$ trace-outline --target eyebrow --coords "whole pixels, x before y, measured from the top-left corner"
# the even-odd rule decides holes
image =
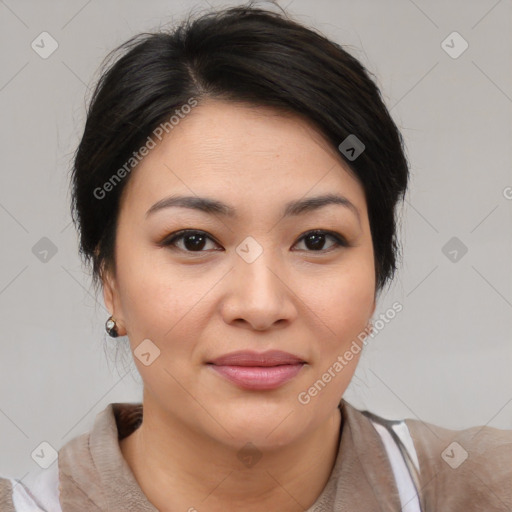
[[[197,210],[210,214],[216,214],[233,218],[237,216],[236,209],[220,201],[210,198],[194,196],[169,196],[152,205],[147,211],[145,215],[146,218],[152,214],[163,209],[173,207],[179,207]],[[360,225],[361,224],[360,213],[356,206],[347,198],[343,196],[334,194],[326,194],[309,198],[296,200],[286,203],[283,212],[283,217],[296,216],[319,209],[328,205],[340,205],[347,208],[355,214]]]

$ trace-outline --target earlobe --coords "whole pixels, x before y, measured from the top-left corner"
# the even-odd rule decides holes
[[[115,269],[103,261],[100,267],[100,278],[102,285],[102,289],[104,302],[107,309],[111,314],[106,323],[106,329],[109,333],[109,329],[108,325],[112,322],[115,324],[112,328],[117,332],[114,337],[127,335],[127,333],[124,327],[124,323],[121,305],[120,304],[117,287],[117,282],[115,278]]]
[[[122,336],[126,334],[125,330],[123,326],[122,317],[120,309],[116,307],[116,290],[115,281],[107,274],[106,277],[102,279],[103,287],[103,294],[105,305],[111,313],[111,315],[107,321],[105,326],[108,334],[113,337]]]

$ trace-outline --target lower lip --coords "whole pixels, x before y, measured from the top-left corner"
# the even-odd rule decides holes
[[[297,375],[305,364],[293,364],[265,367],[231,366],[220,366],[209,364],[212,368],[226,378],[244,389],[263,390],[268,390],[277,388]]]

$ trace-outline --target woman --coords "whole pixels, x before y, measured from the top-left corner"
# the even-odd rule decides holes
[[[282,15],[249,6],[224,9],[182,24],[174,33],[141,34],[122,46],[124,52],[103,75],[92,98],[83,137],[76,153],[73,172],[73,217],[80,234],[80,252],[92,266],[94,283],[101,288],[110,315],[105,328],[112,337],[127,336],[144,385],[142,403],[112,403],[98,415],[91,431],[69,441],[59,451],[58,458],[31,487],[8,477],[0,480],[1,511],[227,511],[370,511],[509,510],[512,505],[511,478],[512,433],[484,426],[456,432],[412,419],[396,423],[356,409],[342,399],[372,329],[371,320],[380,293],[395,274],[397,249],[395,208],[407,190],[408,170],[401,137],[366,69],[337,44]]]

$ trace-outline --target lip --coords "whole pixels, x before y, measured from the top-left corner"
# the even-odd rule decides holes
[[[250,351],[239,351],[224,355],[207,363],[214,371],[244,389],[261,390],[268,390],[277,388],[295,377],[306,363],[303,359],[296,355],[281,351],[273,350],[261,353]]]
[[[293,354],[277,350],[271,350],[260,353],[253,351],[238,351],[226,354],[208,362],[211,364],[222,366],[234,365],[235,366],[255,366],[266,367],[289,364],[306,363],[303,359]]]

